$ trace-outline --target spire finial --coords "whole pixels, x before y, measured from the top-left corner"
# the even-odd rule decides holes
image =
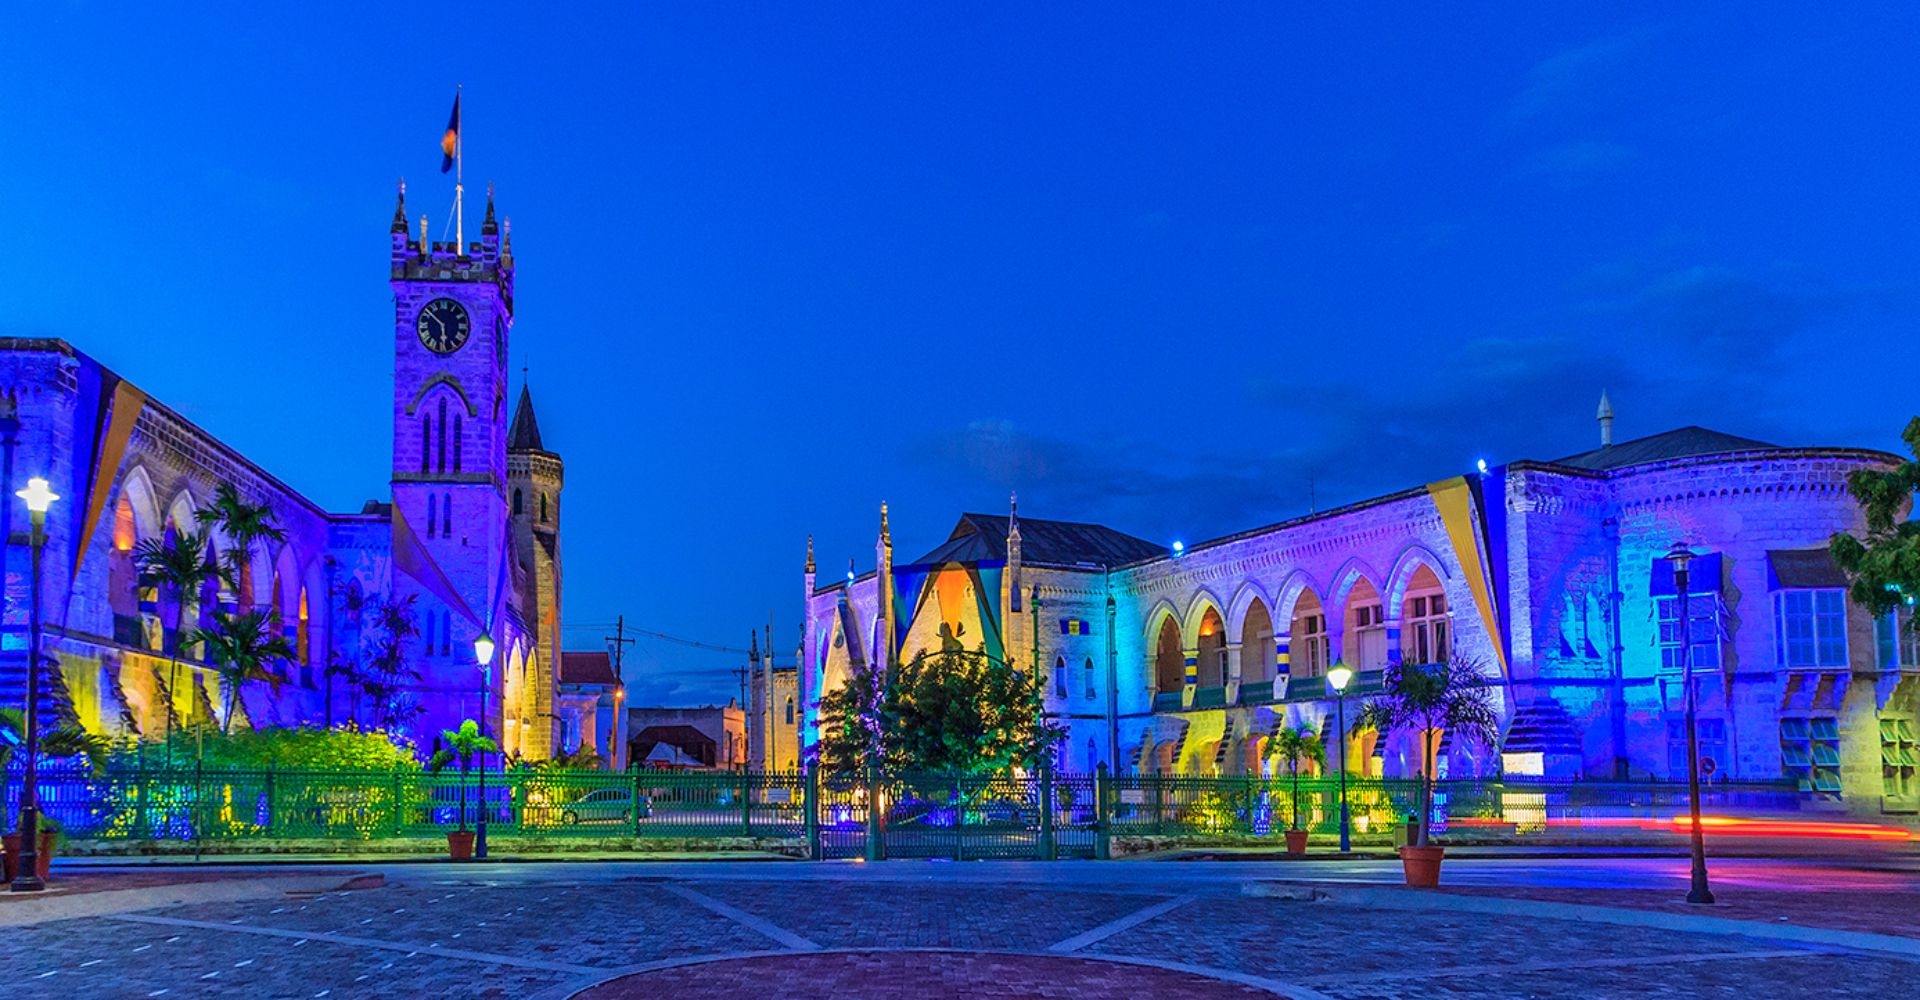
[[[1612,446],[1612,427],[1614,415],[1607,392],[1603,389],[1596,417],[1600,425],[1601,439],[1601,445],[1603,448]]]
[[[886,502],[882,501],[880,507],[880,533],[882,541],[890,541],[890,532],[888,516],[888,506]]]
[[[499,231],[495,219],[493,183],[489,181],[487,189],[487,199],[485,213],[482,228],[482,235],[494,235]]]
[[[811,574],[816,573],[816,566],[814,550],[814,540],[813,535],[809,533],[807,541],[805,572]]]
[[[391,227],[391,233],[404,236],[408,230],[405,208],[405,201],[406,185],[403,177],[398,180],[398,188],[396,208]]]

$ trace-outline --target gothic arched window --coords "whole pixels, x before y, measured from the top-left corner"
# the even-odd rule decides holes
[[[795,721],[795,701],[790,695],[785,701],[785,724],[789,725],[793,725]]]
[[[443,396],[439,401],[438,408],[438,423],[436,443],[437,451],[437,471],[442,473],[446,472],[447,456],[446,426],[447,418],[447,407],[446,400]]]
[[[427,527],[426,534],[428,538],[435,537],[437,532],[437,516],[438,508],[433,494],[429,493],[427,497]]]
[[[442,501],[442,537],[450,538],[452,523],[452,496],[450,493],[443,496]]]
[[[463,417],[456,413],[454,418],[453,445],[454,454],[453,465],[453,470],[456,474],[462,471],[463,438]]]
[[[521,490],[516,488],[512,495],[512,515],[517,517],[523,513],[523,495]]]
[[[1090,700],[1097,698],[1094,662],[1091,657],[1087,657],[1084,663],[1085,697]]]
[[[421,418],[421,444],[420,473],[430,472],[430,453],[432,436],[431,432],[432,422],[430,415],[423,414]]]
[[[1054,669],[1054,692],[1056,697],[1064,699],[1068,696],[1067,677],[1067,667],[1063,657],[1057,657]]]
[[[548,517],[548,500],[547,495],[543,492],[540,496],[539,521],[546,524]]]

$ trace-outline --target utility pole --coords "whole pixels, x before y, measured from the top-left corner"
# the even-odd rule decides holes
[[[615,770],[621,770],[625,751],[626,707],[624,703],[625,683],[623,668],[623,658],[625,647],[633,645],[635,640],[624,635],[624,614],[617,616],[615,636],[604,637],[609,644],[609,650],[618,685],[614,695],[614,715],[609,736],[608,758]]]

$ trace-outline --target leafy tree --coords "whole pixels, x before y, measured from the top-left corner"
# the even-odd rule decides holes
[[[251,568],[251,557],[254,544],[261,541],[285,542],[286,532],[277,524],[270,504],[248,504],[231,482],[222,482],[217,486],[212,502],[194,512],[195,521],[206,527],[219,529],[234,544],[227,554],[228,579],[234,587],[244,608],[254,603]]]
[[[822,733],[816,760],[831,773],[851,773],[874,763],[892,770],[955,773],[1004,773],[1016,767],[1033,767],[1064,740],[1066,731],[1042,722],[1043,694],[1037,677],[978,651],[945,649],[935,652],[920,652],[884,683],[871,668],[856,670],[845,685],[821,699]]]
[[[1474,663],[1457,657],[1443,663],[1389,665],[1383,673],[1383,691],[1363,705],[1354,729],[1373,729],[1384,735],[1403,730],[1419,734],[1423,753],[1420,769],[1421,789],[1417,846],[1428,846],[1434,782],[1433,767],[1436,734],[1442,731],[1490,749],[1499,741],[1499,715],[1483,674]]]
[[[201,644],[207,660],[211,662],[222,681],[222,691],[225,708],[221,721],[221,732],[230,732],[234,711],[243,685],[265,682],[277,693],[284,680],[284,670],[294,657],[294,650],[279,628],[277,613],[255,609],[232,614],[215,611],[213,628],[195,628],[188,637],[189,642]]]
[[[883,710],[885,686],[877,671],[868,664],[854,667],[843,685],[822,695],[819,704],[819,738],[811,750],[819,767],[833,774],[863,773],[868,764],[882,764],[885,746]]]
[[[428,765],[429,772],[438,773],[450,763],[457,761],[461,769],[459,829],[464,832],[466,828],[466,780],[475,755],[499,751],[496,741],[481,735],[476,721],[470,719],[462,722],[457,730],[442,730],[443,747],[435,752]]]
[[[1326,763],[1325,745],[1318,735],[1308,728],[1282,728],[1277,732],[1267,748],[1267,760],[1281,759],[1286,762],[1291,779],[1292,791],[1292,827],[1295,831],[1302,829],[1299,783],[1300,765],[1304,760],[1323,768]]]
[[[1849,578],[1851,599],[1877,616],[1885,615],[1901,605],[1920,600],[1920,522],[1910,517],[1920,490],[1920,417],[1913,418],[1901,436],[1914,456],[1891,469],[1859,469],[1849,475],[1848,488],[1864,511],[1867,529],[1865,539],[1843,532],[1832,536],[1829,552]],[[1909,616],[1909,628],[1920,629],[1920,616]]]

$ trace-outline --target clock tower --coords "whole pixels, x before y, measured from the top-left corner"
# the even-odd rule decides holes
[[[512,556],[507,525],[506,358],[514,305],[510,233],[503,244],[490,190],[480,239],[465,246],[428,241],[424,216],[417,237],[410,233],[402,189],[391,227],[390,281],[395,303],[392,490],[396,562],[391,581],[396,599],[412,595],[420,634],[408,661],[422,672],[414,696],[426,710],[413,727],[416,733],[433,734],[480,715],[480,677],[472,642],[485,627],[504,655],[516,638],[505,634],[511,573],[501,572]],[[420,573],[407,569],[401,522],[433,564]],[[487,730],[499,735],[502,662],[495,660]]]

